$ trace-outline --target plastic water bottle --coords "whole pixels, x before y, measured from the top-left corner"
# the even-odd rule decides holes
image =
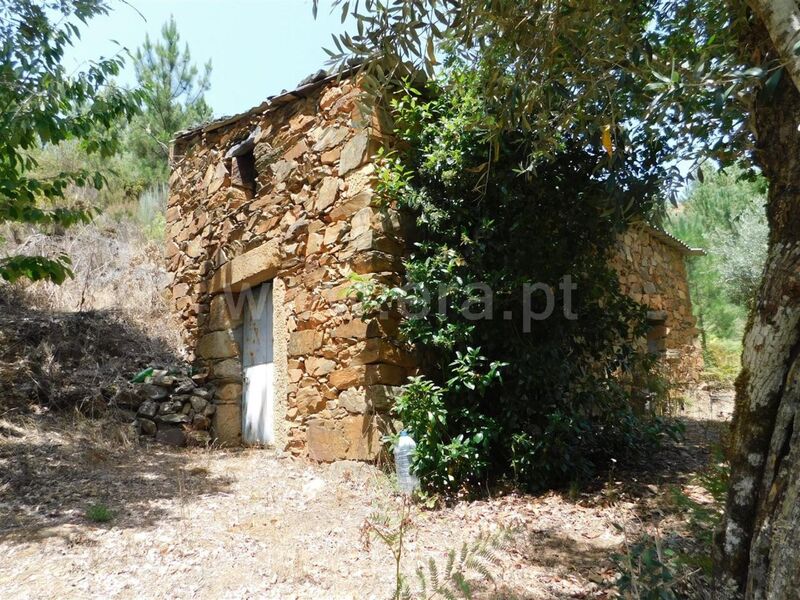
[[[417,477],[411,473],[411,462],[417,445],[404,429],[400,433],[398,441],[394,449],[394,454],[398,486],[402,494],[410,494],[415,490],[419,488],[419,481]]]

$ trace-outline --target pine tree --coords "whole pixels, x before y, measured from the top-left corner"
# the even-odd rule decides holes
[[[201,70],[194,64],[187,43],[181,51],[180,36],[173,16],[161,28],[161,39],[154,42],[147,36],[143,45],[134,54],[134,64],[138,83],[145,90],[144,111],[133,122],[130,130],[129,147],[140,162],[141,175],[151,183],[166,181],[168,174],[169,142],[177,131],[208,120],[213,114],[203,95],[210,89],[211,60]]]

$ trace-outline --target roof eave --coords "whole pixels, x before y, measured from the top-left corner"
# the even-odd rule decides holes
[[[208,133],[247,118],[263,114],[273,107],[281,106],[307,97],[308,93],[314,91],[332,81],[350,76],[358,70],[361,65],[355,65],[298,87],[296,89],[268,97],[264,102],[248,110],[238,114],[224,117],[190,129],[181,131],[175,133],[171,143],[180,142],[184,143],[201,134]]]

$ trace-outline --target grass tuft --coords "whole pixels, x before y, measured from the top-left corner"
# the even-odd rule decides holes
[[[113,513],[107,506],[98,503],[91,506],[86,510],[86,518],[91,521],[97,523],[105,523],[111,521],[113,517]]]

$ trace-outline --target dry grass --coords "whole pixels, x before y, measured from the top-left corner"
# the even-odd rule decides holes
[[[3,232],[5,238],[13,241],[6,251],[16,253],[54,255],[64,251],[72,257],[75,277],[58,286],[48,283],[0,285],[0,386],[5,392],[0,399],[0,416],[34,411],[44,408],[79,409],[84,415],[101,416],[118,386],[145,366],[178,364],[183,358],[177,325],[171,317],[161,294],[168,281],[159,246],[145,238],[135,222],[129,219],[116,222],[102,216],[96,223],[70,229],[64,235],[50,236],[17,230]]]
[[[115,220],[102,216],[92,224],[76,226],[59,236],[50,236],[32,231],[7,233],[4,237],[17,241],[5,249],[8,253],[53,256],[64,253],[71,258],[74,277],[59,285],[40,283],[18,286],[25,292],[26,302],[32,308],[57,312],[76,312],[114,310],[137,324],[145,331],[155,337],[159,337],[175,349],[179,347],[179,340],[162,295],[170,281],[164,265],[161,244],[148,239],[142,232],[140,224],[131,219]]]

